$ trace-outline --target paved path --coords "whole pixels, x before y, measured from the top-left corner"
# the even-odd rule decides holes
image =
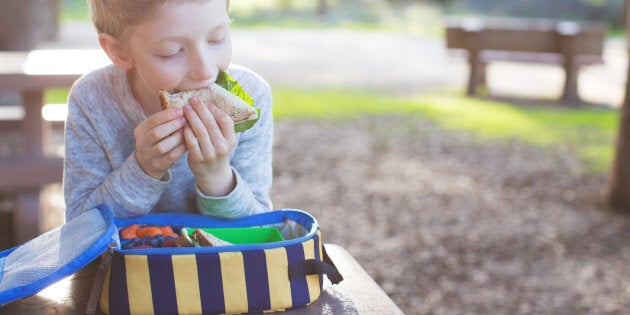
[[[468,67],[463,55],[446,51],[442,38],[380,32],[364,32],[336,29],[308,30],[233,29],[233,61],[248,66],[261,74],[273,85],[281,85],[305,87],[318,87],[363,88],[409,94],[418,94],[428,89],[445,88],[465,88]],[[488,79],[492,95],[517,96],[532,98],[557,98],[562,91],[563,73],[560,67],[553,66],[509,63],[490,64]],[[627,63],[627,55],[624,40],[609,40],[606,44],[604,65],[593,66],[583,69],[579,78],[580,92],[583,99],[590,102],[612,106],[617,106],[622,102]],[[98,48],[95,32],[88,22],[66,22],[61,28],[60,41],[44,44],[40,48]]]

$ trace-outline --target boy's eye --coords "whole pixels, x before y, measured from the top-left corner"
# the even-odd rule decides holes
[[[222,37],[218,39],[212,39],[208,40],[208,43],[211,44],[220,44],[224,42],[226,38],[224,35],[223,37]]]
[[[176,57],[183,52],[183,49],[181,49],[175,52],[167,53],[163,53],[157,55],[160,57],[166,59],[172,59]]]

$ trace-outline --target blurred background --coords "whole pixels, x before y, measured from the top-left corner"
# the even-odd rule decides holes
[[[623,0],[422,0],[231,0],[233,61],[258,71],[272,86],[276,126],[274,144],[274,183],[272,194],[275,208],[300,208],[315,214],[322,228],[324,241],[344,246],[406,314],[621,314],[630,313],[630,222],[626,215],[611,211],[606,199],[625,94],[628,57]],[[604,23],[607,27],[601,63],[580,68],[578,79],[580,102],[559,102],[565,75],[560,65],[498,61],[487,65],[487,83],[475,97],[465,95],[470,68],[466,53],[446,48],[446,19],[456,17],[541,19]],[[6,0],[0,20],[14,27],[0,27],[0,50],[99,50],[95,32],[89,21],[84,0]],[[40,227],[42,232],[63,224],[64,205],[59,183],[44,188]],[[16,191],[0,190],[1,248],[14,246],[12,218]],[[18,127],[7,118],[0,125],[0,156],[6,156],[22,149]],[[63,156],[63,105],[60,118],[54,119],[51,155]],[[68,89],[51,89],[44,94],[46,104],[64,104]],[[19,101],[20,95],[3,90],[0,103],[13,104]],[[94,56],[93,65],[100,65],[102,56]]]

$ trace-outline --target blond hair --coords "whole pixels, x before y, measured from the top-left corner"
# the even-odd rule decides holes
[[[173,4],[179,3],[183,0],[88,0],[88,5],[92,21],[98,33],[106,33],[118,38],[124,38],[125,32],[128,26],[138,25],[158,12],[158,10],[168,3]],[[227,0],[227,7],[231,1]]]

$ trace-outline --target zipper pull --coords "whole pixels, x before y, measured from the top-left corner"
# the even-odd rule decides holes
[[[99,303],[101,293],[102,285],[104,281],[106,273],[109,267],[114,256],[117,245],[114,241],[108,245],[107,254],[102,259],[97,271],[86,308],[86,314],[91,315],[96,314],[96,310]]]

